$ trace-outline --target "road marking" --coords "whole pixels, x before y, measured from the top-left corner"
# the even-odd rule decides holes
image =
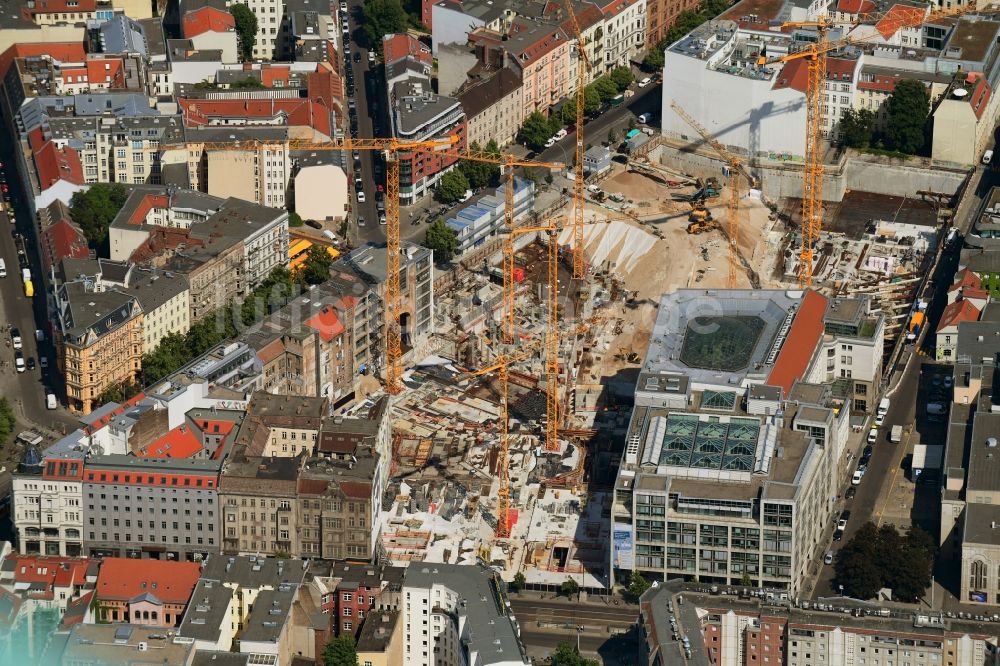
[[[881,527],[884,511],[894,489],[896,477],[901,466],[902,461],[905,456],[908,449],[909,440],[912,435],[913,429],[907,431],[904,441],[899,443],[902,454],[900,455],[898,463],[895,463],[892,476],[888,486],[886,495],[882,502],[882,507],[877,513],[878,519],[876,522],[877,527]],[[914,427],[916,425],[914,417]],[[895,454],[892,459],[895,460]]]

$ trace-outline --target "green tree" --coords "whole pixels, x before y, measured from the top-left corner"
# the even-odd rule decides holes
[[[629,67],[617,67],[611,71],[608,75],[617,88],[618,92],[622,92],[631,84],[634,79],[632,71]]]
[[[289,227],[301,227],[304,223],[301,217],[298,213],[293,211],[289,213]]]
[[[898,82],[886,103],[886,115],[885,130],[883,134],[887,148],[910,154],[917,154],[923,149],[927,141],[930,99],[926,86],[918,80],[905,79]]]
[[[258,19],[254,13],[247,4],[242,3],[238,3],[230,6],[230,12],[234,18],[236,31],[238,36],[239,46],[241,55],[244,61],[252,60],[253,48],[258,32]]]
[[[620,133],[615,129],[613,128],[608,131],[607,139],[608,143],[613,146],[619,142],[620,138]]]
[[[104,404],[110,402],[122,403],[138,394],[141,388],[136,382],[121,382],[105,389],[96,399],[96,404]]]
[[[437,185],[435,192],[435,197],[438,201],[448,204],[456,202],[464,196],[470,185],[468,180],[460,169],[454,169],[442,175]]]
[[[511,589],[516,592],[520,592],[525,588],[526,584],[526,578],[523,573],[519,571],[514,577],[513,581],[511,583]]]
[[[865,524],[839,552],[835,568],[835,584],[843,586],[845,594],[862,599],[871,599],[883,587],[892,588],[895,598],[909,602],[916,602],[922,597],[930,584],[936,547],[932,537],[918,528],[911,528],[902,536],[893,525],[878,527],[870,522]]]
[[[499,165],[488,162],[476,160],[459,160],[458,168],[467,179],[471,188],[477,188],[499,184],[500,170]],[[481,149],[475,141],[470,147],[471,150],[487,153],[499,157],[501,152],[495,140],[490,140],[485,149]]]
[[[356,642],[353,635],[348,634],[339,636],[333,638],[325,645],[323,653],[323,661],[325,666],[358,666],[358,659],[356,649]]]
[[[6,397],[0,397],[0,446],[5,445],[8,441],[16,426],[16,421],[14,413]]]
[[[522,176],[523,178],[530,181],[537,187],[539,182],[540,178],[536,169],[531,167],[526,167],[523,169]]]
[[[539,150],[543,148],[546,142],[552,135],[551,127],[549,121],[542,113],[535,111],[530,114],[525,120],[520,130],[520,138],[527,146],[533,150]]]
[[[651,584],[643,577],[641,573],[637,571],[633,571],[631,574],[628,586],[626,590],[627,596],[636,601],[650,588]]]
[[[658,71],[663,69],[665,63],[664,58],[664,49],[659,48],[659,44],[649,49],[642,62],[642,68],[646,71]]]
[[[306,258],[301,268],[301,279],[308,285],[320,284],[330,279],[330,267],[333,261],[332,257],[325,246],[317,245],[313,245],[307,252]]]
[[[588,115],[592,115],[599,111],[601,106],[602,100],[601,96],[597,89],[592,85],[586,87],[584,97],[584,112]]]
[[[424,246],[434,251],[436,257],[441,263],[446,263],[453,257],[458,245],[457,238],[455,231],[446,224],[443,218],[438,218],[428,227],[425,235]]]
[[[603,76],[595,80],[591,85],[600,97],[600,103],[606,103],[618,95],[619,89],[615,82],[608,76]]]
[[[400,0],[365,0],[361,10],[362,16],[362,31],[368,45],[381,55],[383,36],[398,33],[405,32],[411,23],[411,18],[407,13]]]
[[[266,87],[261,81],[253,77],[247,77],[231,84],[230,88],[237,89],[265,89]]]
[[[579,593],[579,583],[573,578],[567,578],[560,586],[560,593],[568,597],[572,597]]]
[[[98,251],[100,255],[107,256],[104,251],[108,236],[109,226],[124,204],[128,196],[128,190],[121,184],[95,183],[86,190],[82,190],[73,194],[70,204],[70,216],[75,223],[80,226],[91,248]]]
[[[568,642],[563,642],[558,644],[554,652],[551,657],[551,666],[599,666],[598,660],[584,659],[574,645]]]
[[[217,90],[218,86],[215,82],[207,78],[194,84],[194,90]]]
[[[849,108],[842,117],[838,126],[838,137],[840,146],[851,148],[865,148],[869,146],[872,140],[875,127],[875,115],[873,111],[866,109],[855,110]]]
[[[748,573],[744,572],[741,577],[740,581],[740,585],[744,587],[753,587],[753,581]]]

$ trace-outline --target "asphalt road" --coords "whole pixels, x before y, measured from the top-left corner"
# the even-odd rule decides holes
[[[621,603],[617,605],[607,605],[602,602],[594,603],[568,603],[564,600],[551,601],[534,598],[511,597],[510,601],[512,610],[522,625],[539,622],[554,624],[582,625],[588,627],[605,627],[610,626],[627,627],[634,623],[638,615],[637,606]]]
[[[5,215],[0,216],[0,225],[8,228],[0,232],[0,255],[5,259],[8,277],[0,279],[0,306],[3,316],[2,324],[18,328],[21,332],[24,358],[35,358],[37,369],[20,373],[14,372],[14,349],[6,344],[11,339],[6,329],[0,333],[4,340],[0,345],[0,393],[8,398],[21,425],[27,428],[45,426],[57,431],[77,424],[75,418],[63,410],[48,410],[45,406],[45,382],[61,396],[63,391],[55,366],[55,357],[48,329],[44,291],[41,287],[41,268],[32,235],[26,238],[25,246],[35,287],[35,298],[28,298],[24,295],[18,259],[13,234],[17,231],[31,235],[32,223],[19,188],[19,179],[14,176],[10,148],[5,137],[0,142],[0,157],[6,169],[10,188],[10,203],[17,214],[16,225],[8,222]],[[35,339],[35,328],[46,330],[46,338],[40,349]],[[49,358],[49,368],[43,373],[38,362],[41,353]]]

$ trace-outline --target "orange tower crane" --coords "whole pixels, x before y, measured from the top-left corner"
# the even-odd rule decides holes
[[[564,0],[564,4],[571,21],[577,42],[577,50],[578,56],[577,67],[576,114],[575,143],[575,172],[572,227],[573,279],[583,279],[585,272],[584,241],[584,205],[585,201],[584,184],[584,122],[585,92],[590,64],[586,51],[586,45],[572,6],[572,0]]]
[[[742,194],[741,177],[746,180],[749,187],[756,186],[756,180],[747,170],[739,159],[729,151],[690,115],[673,100],[670,107],[690,126],[729,164],[729,198],[727,216],[727,233],[729,237],[728,276],[728,288],[736,288],[738,269],[738,238],[740,223],[740,199]]]
[[[778,28],[815,28],[819,39],[804,45],[800,51],[770,58],[762,53],[757,65],[781,64],[798,59],[807,59],[806,109],[807,113],[802,204],[802,238],[798,276],[799,284],[804,287],[811,286],[814,265],[813,246],[818,239],[822,227],[823,135],[825,104],[826,61],[828,53],[850,45],[860,45],[881,33],[877,32],[862,38],[847,37],[831,41],[828,34],[831,28],[886,21],[885,28],[893,34],[900,29],[919,26],[925,22],[962,14],[976,9],[974,1],[967,5],[931,10],[926,7],[904,7],[902,12],[897,6],[885,12],[860,15],[857,20],[844,21],[822,16],[814,20],[785,22]]]
[[[499,481],[497,519],[495,534],[496,538],[503,539],[510,537],[510,486],[509,463],[509,423],[508,400],[508,371],[509,367],[531,356],[535,352],[526,350],[509,356],[503,354],[492,364],[463,376],[468,377],[480,376],[494,372],[498,372],[501,388],[501,394],[499,416],[501,428],[500,432],[499,453],[497,460],[497,473]]]
[[[564,165],[558,162],[550,163],[519,159],[513,155],[492,153],[467,149],[444,149],[433,151],[441,155],[499,165],[505,168],[506,185],[505,190],[505,225],[510,233],[507,240],[511,242],[514,231],[521,231],[514,226],[515,209],[514,200],[514,167],[538,167],[552,169],[563,169]],[[507,264],[506,241],[503,272],[503,292],[502,333],[504,342],[510,344],[514,342],[515,335],[514,318],[514,306],[513,254],[509,254],[511,263]],[[548,230],[544,228],[532,228],[533,231]],[[421,152],[428,149],[423,149],[414,152]]]
[[[205,151],[227,150],[260,151],[278,148],[289,150],[329,150],[350,152],[354,150],[383,151],[387,155],[386,202],[387,280],[384,316],[386,333],[384,382],[387,391],[397,395],[402,389],[402,364],[401,335],[398,318],[401,307],[399,209],[399,164],[396,156],[400,152],[435,152],[455,145],[460,140],[456,135],[447,138],[418,141],[407,141],[394,138],[346,138],[341,141],[320,142],[292,139],[285,141],[236,141],[204,142],[200,144]]]

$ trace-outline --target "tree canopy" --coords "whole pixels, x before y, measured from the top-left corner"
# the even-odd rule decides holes
[[[239,47],[241,55],[244,61],[252,60],[253,54],[253,48],[258,32],[258,19],[253,11],[244,3],[238,3],[233,5],[229,8],[235,22],[235,26],[238,37]]]
[[[542,113],[535,111],[530,114],[525,120],[520,130],[520,139],[530,148],[535,151],[542,149],[547,140],[552,137],[552,130],[548,119]]]
[[[70,217],[82,230],[90,247],[103,256],[108,256],[102,251],[107,240],[109,226],[124,204],[128,196],[128,191],[123,185],[115,183],[95,183],[86,190],[73,193],[70,204]]]
[[[362,31],[369,48],[374,50],[381,55],[383,46],[382,40],[384,35],[406,32],[409,27],[427,30],[420,22],[419,15],[409,12],[401,0],[365,0],[361,9],[362,19],[361,23]]]
[[[424,246],[434,251],[436,258],[441,262],[448,262],[454,255],[458,245],[456,233],[445,222],[442,218],[438,218],[428,227],[425,235]]]
[[[448,204],[456,202],[462,198],[470,186],[469,181],[463,173],[461,169],[454,169],[444,174],[443,174],[437,185],[435,192],[435,197],[438,201]]]
[[[551,656],[551,666],[599,666],[599,662],[595,660],[583,658],[577,650],[575,646],[567,642],[563,642],[558,644],[555,650]]]
[[[478,188],[488,186],[495,186],[499,184],[500,174],[500,167],[496,164],[475,160],[460,160],[458,168],[466,178],[471,188]],[[473,151],[484,152],[499,157],[500,151],[496,141],[491,139],[483,150],[475,141],[469,148]]]
[[[579,592],[580,587],[578,583],[574,578],[570,577],[565,580],[560,586],[560,592],[566,596],[571,597]]]
[[[330,279],[330,269],[333,259],[325,246],[319,245],[313,245],[307,252],[305,261],[300,269],[300,278],[303,283],[310,285],[320,284]]]
[[[910,154],[917,154],[924,149],[928,136],[928,121],[930,110],[930,98],[926,86],[919,81],[912,79],[903,79],[896,84],[893,92],[886,102],[886,119],[884,137],[886,148]]]
[[[325,644],[323,655],[323,662],[325,666],[358,666],[358,659],[356,649],[356,642],[354,636],[348,634],[335,637]]]
[[[845,595],[861,599],[872,599],[882,587],[891,588],[896,599],[908,602],[916,602],[921,598],[931,583],[932,568],[936,547],[933,538],[918,527],[910,527],[903,536],[892,524],[878,527],[870,521],[860,528],[853,538],[839,551],[835,567],[835,585],[843,585]]]
[[[872,141],[875,128],[875,115],[873,111],[866,109],[855,110],[849,108],[841,118],[839,124],[839,144],[844,147],[864,149],[868,147]]]
[[[650,588],[651,583],[644,578],[641,573],[637,571],[633,571],[631,574],[626,592],[628,597],[635,601],[636,601]]]
[[[6,397],[0,397],[0,446],[5,445],[8,441],[16,426],[15,415]]]
[[[634,77],[631,69],[627,67],[617,67],[608,74],[609,78],[614,82],[619,92],[623,92],[633,81]]]

